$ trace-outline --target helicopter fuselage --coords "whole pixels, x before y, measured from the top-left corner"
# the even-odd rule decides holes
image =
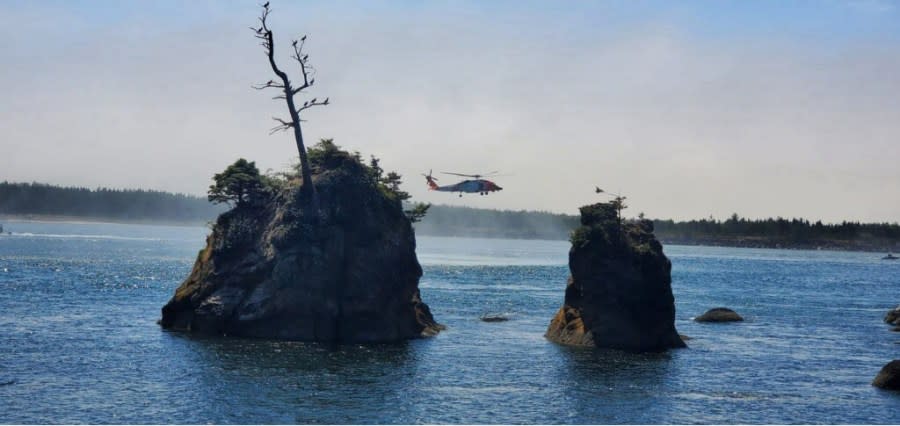
[[[475,179],[465,180],[456,184],[440,186],[435,183],[434,180],[426,176],[426,179],[430,190],[446,192],[471,193],[478,193],[482,195],[485,195],[491,192],[503,190],[497,185],[493,182],[485,179]]]

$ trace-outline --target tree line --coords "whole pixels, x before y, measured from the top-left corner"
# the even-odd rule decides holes
[[[40,215],[128,221],[149,221],[195,223],[201,224],[216,217],[225,208],[211,204],[204,198],[183,194],[176,194],[153,190],[70,187],[63,187],[40,183],[16,183],[4,181],[0,185],[0,215]]]
[[[763,247],[832,248],[853,249],[890,250],[900,247],[900,225],[896,223],[863,223],[856,221],[843,221],[839,223],[826,224],[820,221],[813,222],[800,218],[781,218],[753,219],[741,218],[737,213],[725,220],[717,220],[713,218],[678,222],[671,220],[654,220],[656,234],[661,240],[672,242]]]

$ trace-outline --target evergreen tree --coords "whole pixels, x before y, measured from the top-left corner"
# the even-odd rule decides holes
[[[249,162],[241,157],[234,164],[230,165],[221,173],[215,174],[213,178],[214,184],[210,186],[208,193],[208,201],[215,203],[228,203],[232,202],[238,207],[249,205],[254,205],[263,200],[267,192],[261,175],[254,162]]]

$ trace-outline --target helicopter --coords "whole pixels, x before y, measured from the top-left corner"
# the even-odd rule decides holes
[[[479,193],[479,195],[488,195],[490,192],[499,191],[503,189],[493,182],[482,178],[483,177],[496,175],[496,171],[488,173],[484,175],[478,174],[464,174],[449,172],[440,172],[445,174],[473,178],[462,181],[455,184],[442,186],[437,185],[437,178],[432,176],[431,169],[427,175],[423,174],[426,179],[427,184],[430,190],[449,192],[458,192],[460,197],[465,193]]]

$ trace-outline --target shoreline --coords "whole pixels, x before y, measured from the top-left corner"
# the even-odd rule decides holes
[[[789,243],[775,239],[753,237],[716,238],[716,237],[690,239],[680,237],[673,237],[658,233],[657,238],[665,245],[747,248],[822,251],[844,251],[878,253],[900,252],[900,242],[893,249],[883,243],[864,241],[846,241],[836,240],[802,243]],[[0,226],[5,222],[69,223],[74,224],[105,224],[194,227],[204,227],[215,219],[200,221],[133,220],[117,218],[105,218],[59,215],[20,215],[0,214]],[[433,232],[423,232],[416,235],[432,237],[473,238],[528,240],[567,241],[569,238],[554,238],[550,236],[528,235],[505,235],[498,233],[490,233],[475,235],[469,233]]]
[[[156,220],[135,220],[116,218],[105,218],[59,215],[45,215],[39,214],[29,215],[7,214],[0,214],[0,226],[7,222],[27,222],[50,223],[89,224],[105,224],[163,226],[203,227],[214,219],[205,222],[197,221],[178,221]]]

